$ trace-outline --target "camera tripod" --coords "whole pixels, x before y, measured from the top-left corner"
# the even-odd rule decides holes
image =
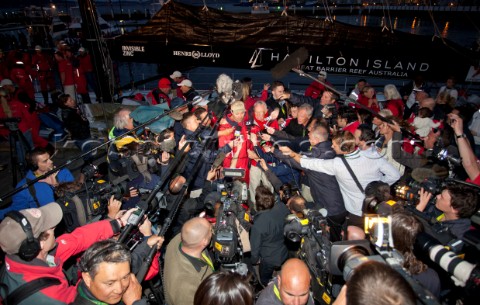
[[[10,133],[9,137],[10,147],[10,155],[12,171],[12,186],[15,187],[17,183],[17,169],[20,174],[21,178],[25,177],[27,168],[26,157],[26,153],[31,150],[31,146],[25,137],[23,133],[19,130],[18,125],[18,121],[8,121],[4,122],[5,126],[9,129]]]

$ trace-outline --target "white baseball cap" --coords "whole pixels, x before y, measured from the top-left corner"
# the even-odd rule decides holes
[[[182,86],[191,87],[193,86],[193,85],[191,81],[187,79],[184,80],[176,85],[180,87]]]
[[[170,78],[173,79],[177,78],[182,77],[182,73],[179,71],[174,71],[172,75],[170,75]]]

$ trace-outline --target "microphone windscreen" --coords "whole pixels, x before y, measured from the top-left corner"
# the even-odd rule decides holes
[[[167,139],[160,143],[160,149],[163,151],[171,153],[175,151],[176,143],[174,139]]]
[[[275,79],[280,79],[287,75],[291,70],[291,69],[299,66],[305,62],[309,56],[308,51],[305,47],[301,47],[291,54],[284,60],[271,69],[272,77]]]
[[[411,175],[414,180],[418,182],[422,182],[427,179],[431,177],[436,177],[436,175],[434,171],[430,168],[415,168],[412,172],[412,174]]]
[[[212,165],[212,168],[218,168],[223,162],[226,157],[226,154],[223,152],[219,152],[217,156]]]

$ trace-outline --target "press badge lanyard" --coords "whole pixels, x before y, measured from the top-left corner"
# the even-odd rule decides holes
[[[281,301],[282,301],[279,291],[275,283],[273,286],[274,293],[280,302]]]
[[[205,262],[211,267],[212,271],[215,271],[213,264],[210,258],[204,253],[202,253],[202,256]]]
[[[275,283],[273,286],[274,295],[275,294],[279,301],[283,303],[278,289]]]

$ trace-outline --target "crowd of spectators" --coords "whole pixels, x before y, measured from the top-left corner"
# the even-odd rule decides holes
[[[0,244],[6,255],[5,262],[9,267],[2,277],[11,291],[26,283],[49,274],[60,281],[61,289],[49,287],[41,289],[28,297],[31,304],[37,296],[61,304],[118,304],[140,304],[146,302],[141,285],[134,276],[149,248],[165,248],[164,255],[156,254],[147,276],[163,283],[166,304],[253,304],[256,298],[247,278],[234,273],[220,271],[214,252],[222,252],[222,245],[216,241],[215,230],[228,200],[216,190],[219,184],[230,182],[221,169],[234,169],[243,176],[233,181],[237,203],[232,213],[243,216],[234,223],[239,237],[246,237],[241,244],[249,271],[256,275],[252,278],[263,290],[257,297],[256,304],[313,304],[310,270],[284,235],[285,218],[304,219],[309,210],[325,210],[330,242],[364,238],[365,195],[371,193],[372,183],[388,188],[397,184],[417,179],[419,170],[423,173],[422,179],[444,179],[448,175],[480,186],[480,166],[475,139],[479,133],[476,106],[459,102],[453,77],[433,97],[426,82],[419,77],[399,90],[392,83],[385,86],[384,102],[365,79],[361,79],[348,98],[331,89],[325,71],[319,74],[320,85],[312,84],[304,94],[291,92],[280,80],[264,86],[258,97],[252,93],[250,78],[235,82],[225,75],[219,77],[215,94],[200,96],[191,82],[176,71],[169,77],[162,78],[142,102],[146,105],[162,105],[173,110],[170,114],[174,123],[153,139],[136,130],[135,112],[123,107],[115,113],[108,154],[109,174],[115,177],[127,176],[129,189],[120,201],[111,196],[103,220],[79,227],[56,238],[54,230],[61,221],[64,208],[55,203],[54,191],[61,183],[72,183],[75,177],[66,169],[43,179],[17,194],[13,205],[0,213]],[[435,195],[422,188],[413,204],[417,212],[434,219],[456,238],[461,239],[472,227],[470,218],[478,209],[477,191],[469,186],[448,185]],[[361,264],[338,295],[337,304],[371,304],[363,290],[365,286],[382,292],[385,302],[377,304],[413,304],[414,298],[410,285],[392,269],[376,262]],[[410,213],[402,211],[394,214],[392,227],[395,245],[405,258],[403,267],[439,300],[447,287],[441,286],[438,275],[412,253],[415,235],[424,230],[423,225]],[[162,183],[168,186],[162,194],[166,211],[178,212],[172,220],[172,231],[161,238],[152,233],[164,224],[142,219],[139,230],[142,235],[133,253],[109,238],[131,224],[130,215],[141,208],[141,189],[154,190]],[[59,98],[64,120],[81,149],[90,137],[88,126],[69,87],[77,87],[84,103],[88,101],[78,89],[78,83],[68,77],[73,63],[71,49],[58,53],[60,78],[66,94]],[[33,179],[53,169],[48,150],[37,149],[27,157],[31,167],[26,179]],[[73,281],[60,272],[65,260],[84,251],[78,267],[80,276]],[[154,154],[143,146],[146,142],[158,144],[160,148]],[[449,157],[443,158],[439,151],[446,151]],[[159,261],[164,264],[159,272]]]

